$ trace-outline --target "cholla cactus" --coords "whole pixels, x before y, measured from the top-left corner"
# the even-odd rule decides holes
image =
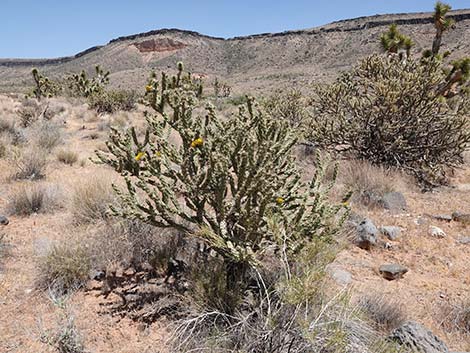
[[[122,202],[122,209],[114,209],[116,214],[129,218],[135,218],[162,228],[173,228],[196,235],[207,240],[210,244],[225,260],[228,290],[236,290],[238,284],[244,277],[249,266],[256,264],[258,254],[277,241],[268,227],[268,219],[276,218],[278,224],[288,231],[287,238],[283,240],[291,251],[298,251],[309,238],[319,236],[330,237],[337,229],[338,223],[335,217],[346,205],[330,206],[325,197],[332,185],[323,186],[321,168],[312,182],[307,184],[303,183],[291,150],[297,141],[296,134],[285,121],[271,118],[260,110],[251,97],[238,114],[221,120],[212,107],[208,105],[202,117],[196,114],[198,102],[190,76],[184,74],[180,66],[177,75],[170,78],[164,73],[160,81],[153,74],[146,88],[148,104],[156,111],[158,115],[147,114],[149,129],[144,139],[140,142],[134,129],[123,132],[112,130],[111,139],[107,143],[110,153],[97,154],[102,162],[110,165],[126,179],[127,191],[117,190]],[[171,142],[170,136],[177,136],[177,141]]]
[[[33,89],[32,94],[39,100],[44,97],[48,98],[52,97],[56,95],[60,92],[61,88],[60,88],[59,84],[51,80],[47,77],[41,74],[35,67],[32,71],[32,74],[35,86]]]
[[[69,81],[69,87],[73,94],[84,97],[89,97],[94,94],[101,93],[109,82],[110,71],[104,71],[99,65],[95,67],[95,76],[90,79],[85,71],[83,71],[79,74],[73,74],[66,79]]]

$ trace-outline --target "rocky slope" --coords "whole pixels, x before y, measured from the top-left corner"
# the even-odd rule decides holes
[[[183,61],[189,70],[209,78],[216,76],[224,78],[234,86],[236,91],[244,90],[257,91],[288,83],[302,85],[318,80],[326,80],[336,75],[340,71],[348,68],[360,58],[380,50],[377,37],[392,23],[399,24],[403,32],[411,36],[416,42],[415,52],[429,47],[434,33],[430,13],[415,13],[413,14],[379,15],[336,22],[316,28],[278,33],[269,33],[226,39],[207,36],[194,32],[175,29],[163,29],[115,39],[104,46],[98,46],[84,51],[74,56],[52,59],[0,59],[0,91],[21,90],[30,85],[30,71],[32,67],[38,67],[49,75],[55,77],[60,77],[66,73],[75,72],[85,69],[91,71],[95,65],[100,64],[112,72],[112,82],[116,87],[127,88],[136,88],[142,86],[151,69],[159,70],[173,68],[177,61]],[[451,15],[457,22],[456,29],[448,33],[444,39],[444,49],[450,49],[457,55],[467,54],[470,50],[470,10],[453,11]]]

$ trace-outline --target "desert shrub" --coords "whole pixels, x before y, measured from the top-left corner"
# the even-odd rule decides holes
[[[278,91],[269,97],[264,102],[264,106],[267,112],[274,118],[284,119],[289,122],[290,125],[295,128],[302,128],[306,119],[310,116],[309,111],[309,100],[299,89],[291,89],[286,91]]]
[[[33,126],[31,126],[31,130],[30,132],[31,136],[30,140],[35,142],[36,145],[45,150],[51,150],[62,142],[63,138],[62,131],[60,125],[50,121],[44,120],[37,123]]]
[[[402,306],[398,302],[377,294],[365,295],[359,301],[359,306],[372,321],[382,329],[390,332],[404,323],[407,318]]]
[[[12,119],[8,119],[0,118],[0,134],[5,134],[3,133],[10,134],[14,134],[15,132],[15,124],[13,120]]]
[[[43,178],[45,174],[47,163],[47,157],[46,159],[47,152],[39,148],[34,149],[30,148],[14,155],[12,158],[15,165],[16,171],[12,176],[13,178],[21,180],[21,179],[36,180]]]
[[[68,165],[72,165],[76,163],[78,160],[78,154],[75,152],[70,150],[66,150],[64,149],[57,152],[57,160],[61,162]]]
[[[75,97],[89,97],[92,95],[98,94],[104,91],[105,86],[108,85],[110,72],[108,71],[104,71],[99,65],[95,67],[95,74],[93,77],[89,77],[87,73],[83,71],[79,74],[73,74],[67,77],[66,80],[68,84],[69,93]]]
[[[446,182],[446,171],[463,163],[462,155],[470,139],[469,121],[467,117],[469,101],[464,91],[450,98],[448,92],[442,88],[449,82],[444,72],[442,62],[436,59],[426,60],[402,59],[396,55],[385,57],[374,55],[363,60],[351,71],[342,75],[332,84],[318,87],[315,93],[313,121],[309,129],[311,140],[323,147],[350,154],[378,165],[399,168],[413,175],[424,187],[432,187]]]
[[[58,244],[54,244],[49,251],[38,259],[38,280],[37,285],[43,289],[51,289],[57,293],[66,293],[79,288],[85,284],[89,277],[89,273],[91,269],[91,259],[89,249],[84,245],[71,242],[65,242]]]
[[[115,196],[111,186],[111,182],[104,177],[99,175],[82,182],[75,186],[73,194],[71,198],[71,210],[73,217],[74,223],[79,224],[88,223],[108,218],[109,205],[115,202]]]
[[[227,98],[225,97],[230,97],[232,91],[232,87],[226,83],[221,81],[216,77],[214,80],[213,84],[213,88],[215,97],[222,97]]]
[[[310,184],[303,183],[291,149],[297,141],[296,134],[285,121],[271,118],[257,107],[252,99],[235,115],[226,120],[218,118],[214,110],[208,106],[205,117],[201,118],[196,115],[197,98],[180,65],[178,75],[169,80],[164,74],[160,83],[152,76],[147,90],[146,101],[157,113],[156,117],[147,113],[149,129],[143,141],[139,141],[133,127],[124,132],[113,129],[108,146],[110,153],[98,153],[100,160],[110,165],[125,177],[128,190],[119,192],[120,200],[119,208],[113,207],[115,213],[125,218],[135,218],[161,228],[170,228],[187,233],[193,233],[198,237],[207,241],[224,260],[227,293],[236,294],[244,284],[249,268],[256,264],[258,255],[277,239],[267,230],[267,216],[272,214],[283,228],[288,229],[287,252],[297,252],[314,237],[329,238],[339,230],[337,215],[342,212],[344,205],[330,205],[326,197],[333,184],[324,185],[322,180],[325,169],[321,163],[317,163],[317,172]],[[172,132],[179,137],[181,145],[173,143],[168,137]],[[166,107],[170,113],[164,114]]]
[[[103,91],[92,95],[88,98],[90,109],[96,110],[97,113],[113,113],[119,111],[130,111],[135,109],[137,103],[138,97],[137,93],[134,91],[115,90],[111,91]]]
[[[18,114],[20,121],[20,125],[23,127],[27,127],[31,125],[38,120],[41,113],[44,109],[38,101],[34,99],[27,99],[23,101],[21,106],[18,110]]]
[[[35,213],[52,211],[60,205],[59,200],[59,193],[57,187],[50,185],[26,184],[20,187],[11,193],[7,207],[9,214],[23,216],[27,216]]]

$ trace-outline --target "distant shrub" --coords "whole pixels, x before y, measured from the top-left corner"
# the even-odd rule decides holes
[[[64,149],[57,152],[57,159],[61,162],[68,165],[72,165],[78,161],[78,155],[76,152],[68,150],[64,150]]]
[[[59,83],[52,80],[40,73],[35,67],[32,71],[32,75],[34,83],[34,87],[32,91],[32,95],[37,99],[40,100],[43,98],[49,98],[57,95],[61,91],[61,87]]]
[[[95,110],[98,113],[113,113],[119,111],[130,111],[135,109],[137,103],[138,97],[137,93],[133,91],[126,91],[122,90],[118,91],[103,91],[89,96],[89,104],[90,108]]]
[[[286,120],[293,128],[302,128],[307,118],[310,116],[309,111],[309,100],[299,89],[291,89],[286,91],[278,91],[269,97],[264,102],[264,106],[266,110],[273,118]]]
[[[9,214],[21,216],[28,216],[35,213],[52,211],[59,206],[58,194],[58,190],[56,187],[49,185],[25,184],[10,194],[9,201],[7,207]]]
[[[96,94],[103,93],[105,86],[109,84],[109,79],[110,71],[104,71],[99,65],[95,67],[95,74],[93,77],[89,77],[87,73],[83,71],[79,74],[73,74],[67,77],[66,80],[68,84],[69,92],[72,96],[79,97],[89,97]]]

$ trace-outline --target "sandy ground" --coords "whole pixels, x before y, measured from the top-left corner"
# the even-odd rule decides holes
[[[429,220],[425,224],[417,225],[416,220],[424,214],[449,214],[455,211],[470,212],[470,166],[466,165],[462,170],[457,171],[451,182],[456,188],[443,188],[432,193],[423,194],[413,188],[403,189],[409,208],[406,214],[393,215],[383,210],[369,210],[359,207],[358,212],[369,217],[378,225],[396,225],[404,228],[401,238],[394,242],[391,250],[376,248],[370,252],[351,246],[340,253],[335,262],[353,275],[352,288],[355,298],[359,298],[363,293],[378,292],[397,299],[411,318],[424,324],[445,340],[453,350],[470,350],[470,337],[444,331],[440,325],[439,307],[446,302],[470,296],[470,246],[457,243],[460,236],[470,236],[470,229],[458,223]],[[65,121],[64,127],[65,139],[62,147],[78,152],[80,161],[86,161],[69,167],[57,161],[52,151],[45,181],[59,186],[64,196],[63,208],[53,213],[35,215],[28,217],[10,217],[10,224],[4,228],[10,247],[10,254],[4,261],[0,271],[0,352],[13,353],[54,352],[53,347],[45,342],[44,335],[61,323],[65,310],[51,300],[46,293],[36,290],[35,285],[38,273],[36,260],[52,241],[60,241],[70,237],[72,216],[66,205],[75,184],[94,177],[101,167],[95,165],[88,160],[103,143],[107,133],[100,130],[100,124],[109,118],[94,116],[81,107],[73,108],[65,102],[61,102],[67,109],[60,115]],[[75,323],[88,351],[103,353],[159,352],[167,335],[164,321],[145,328],[133,322],[101,313],[104,299],[90,292],[81,291],[66,300],[66,311],[75,318]],[[13,165],[3,158],[0,162],[0,212],[4,210],[11,190],[21,182],[9,180]],[[385,263],[398,263],[408,267],[409,271],[404,278],[396,281],[386,281],[378,274],[378,267]],[[12,114],[17,106],[15,101],[0,96],[0,109],[5,114]],[[428,235],[429,224],[441,227],[448,235],[442,239],[437,239]],[[77,229],[72,233],[78,235],[86,230]],[[131,114],[128,119],[138,119]]]

